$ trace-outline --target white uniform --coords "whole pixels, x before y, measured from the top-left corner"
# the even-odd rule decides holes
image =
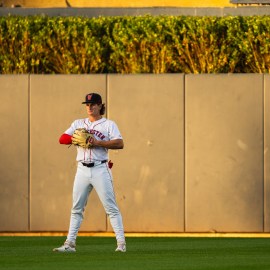
[[[77,147],[77,157],[78,165],[73,188],[73,205],[71,213],[70,225],[67,240],[75,243],[78,232],[83,218],[83,214],[89,195],[94,187],[109,218],[118,243],[125,243],[125,238],[121,214],[117,205],[114,194],[112,173],[108,166],[107,159],[108,161],[108,149],[101,147],[94,147],[89,149],[85,149],[81,147]],[[122,139],[122,137],[117,126],[113,121],[103,118],[94,122],[90,122],[88,118],[75,120],[65,132],[67,134],[72,135],[77,128],[86,128],[89,132],[93,134],[96,139],[105,141],[117,139]]]

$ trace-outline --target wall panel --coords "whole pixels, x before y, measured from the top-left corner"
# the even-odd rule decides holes
[[[111,151],[111,157],[115,164],[113,170],[117,195],[120,207],[122,211],[126,231],[149,232],[161,232],[184,231],[184,133],[183,126],[184,116],[183,112],[184,98],[183,94],[184,76],[180,74],[176,75],[108,75],[108,95],[109,105],[108,110],[109,118],[116,121],[124,137],[125,147],[122,151]]]
[[[106,98],[106,75],[31,75],[31,82],[30,119],[31,141],[30,155],[31,173],[31,231],[67,231],[69,225],[70,211],[72,203],[72,192],[73,182],[76,170],[76,148],[58,144],[58,140],[60,136],[70,125],[75,119],[84,118],[87,116],[85,112],[85,105],[80,104],[84,101],[86,94],[95,91],[99,91],[105,100]],[[93,192],[86,208],[85,218],[80,231],[102,231],[106,230],[106,215],[99,201],[95,192]]]
[[[0,77],[0,91],[1,95],[0,118],[1,139],[0,164],[0,210],[1,214],[0,221],[0,231],[28,231],[28,220],[29,216],[28,205],[28,166],[29,168],[28,158],[28,75],[5,75]]]
[[[263,75],[257,74],[238,74],[225,75],[186,75],[186,82],[186,216],[186,230],[191,232],[202,231],[247,232],[263,232],[263,146]]]
[[[265,198],[265,232],[270,232],[270,75],[265,74],[264,77],[264,176],[265,182],[264,181],[265,194],[264,192]]]

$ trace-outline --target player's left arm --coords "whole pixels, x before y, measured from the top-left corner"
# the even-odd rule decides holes
[[[109,149],[123,149],[124,147],[124,143],[122,139],[115,139],[107,141],[98,140],[94,138],[90,138],[90,141],[93,146],[102,147]]]

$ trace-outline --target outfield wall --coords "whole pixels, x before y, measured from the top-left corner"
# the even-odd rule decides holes
[[[0,178],[0,231],[13,232],[68,231],[73,180],[76,168],[75,156],[76,148],[58,144],[58,138],[69,126],[74,119],[85,117],[85,108],[81,103],[88,92],[99,91],[107,105],[107,117],[117,122],[125,141],[125,149],[110,151],[110,158],[114,162],[113,173],[117,198],[123,217],[126,232],[270,232],[270,214],[269,210],[270,196],[270,164],[269,153],[270,131],[270,75],[256,74],[236,74],[196,75],[192,74],[132,75],[0,75],[1,108],[1,131],[2,145],[1,149]],[[88,203],[81,231],[92,232],[108,232],[112,230],[95,192],[93,192]]]

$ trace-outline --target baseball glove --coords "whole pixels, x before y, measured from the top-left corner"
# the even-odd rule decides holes
[[[72,136],[72,144],[78,146],[85,148],[91,148],[92,146],[91,142],[90,144],[90,139],[93,138],[93,135],[88,132],[85,128],[79,128],[77,129],[76,129]]]

